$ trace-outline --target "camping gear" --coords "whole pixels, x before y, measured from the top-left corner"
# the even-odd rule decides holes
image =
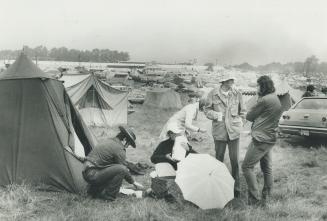
[[[67,88],[67,92],[76,106],[83,118],[87,125],[92,126],[105,127],[109,127],[116,126],[120,124],[127,124],[127,99],[128,93],[113,88],[104,82],[98,79],[94,74],[90,74],[85,78],[81,81]],[[66,78],[64,76],[63,80]]]
[[[47,190],[63,191],[63,190],[75,193],[85,191],[87,185],[82,176],[83,164],[75,154],[76,137],[85,149],[83,150],[87,155],[94,146],[94,139],[69,98],[62,83],[50,75],[46,74],[40,69],[22,52],[15,62],[5,71],[0,74],[0,101],[1,105],[0,114],[0,141],[0,185],[5,186],[14,183],[20,184],[23,183],[43,184]]]
[[[150,167],[150,166],[145,163],[135,163],[127,161],[126,160],[127,164],[126,167],[128,168],[131,173],[131,174],[136,175],[142,175],[146,174],[146,170],[152,167]]]
[[[160,199],[164,198],[167,202],[174,202],[178,204],[179,205],[183,205],[183,203],[184,199],[181,191],[179,187],[176,183],[174,179],[176,178],[174,177],[170,177],[166,176],[168,177],[155,177],[151,179],[151,187],[152,193],[149,195],[155,198]]]
[[[156,89],[147,91],[144,103],[143,105],[147,107],[168,110],[176,110],[182,108],[182,105],[180,95],[176,92],[170,89],[164,88],[158,88]]]
[[[213,157],[207,154],[190,154],[178,164],[178,169],[176,175],[176,182],[180,188],[185,199],[195,204],[202,209],[223,208],[234,196],[234,180],[230,174],[225,164],[219,161]]]

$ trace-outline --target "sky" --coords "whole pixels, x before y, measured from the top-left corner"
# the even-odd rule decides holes
[[[109,49],[129,52],[132,61],[184,62],[196,59],[199,63],[212,62],[222,64],[237,64],[245,62],[255,65],[277,62],[283,63],[297,61],[303,61],[307,57],[315,55],[322,61],[327,61],[327,1],[320,0],[216,0],[50,0],[0,0],[0,50],[7,49],[20,49],[24,44],[33,47],[43,45],[48,48],[64,46],[70,48],[89,50],[94,48]]]

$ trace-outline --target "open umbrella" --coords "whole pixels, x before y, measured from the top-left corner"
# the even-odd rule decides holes
[[[195,204],[203,209],[223,208],[228,202],[234,198],[234,180],[226,166],[221,162],[207,154],[190,154],[178,164],[178,169],[176,175],[176,182],[180,188],[185,199]]]

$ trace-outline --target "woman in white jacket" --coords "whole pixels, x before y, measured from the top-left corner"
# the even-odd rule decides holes
[[[205,99],[200,99],[202,100],[187,105],[173,115],[167,122],[163,128],[159,137],[160,142],[169,138],[167,135],[167,128],[169,128],[171,124],[177,125],[177,126],[182,132],[180,136],[176,137],[174,146],[173,151],[172,157],[177,160],[182,160],[185,156],[186,151],[188,151],[188,141],[185,135],[190,132],[199,132],[204,133],[207,131],[206,129],[197,127],[193,125],[193,122],[197,117],[199,111],[203,111],[203,107],[205,106]]]

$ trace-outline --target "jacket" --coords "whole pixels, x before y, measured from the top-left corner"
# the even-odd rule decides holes
[[[212,135],[215,140],[225,141],[238,139],[243,126],[243,120],[245,116],[245,107],[243,101],[241,92],[234,88],[229,91],[227,96],[222,93],[221,87],[217,87],[211,91],[208,95],[204,109],[205,114],[208,119],[212,120]],[[222,121],[218,121],[217,112],[221,112],[223,117],[222,116]]]
[[[280,101],[278,97],[275,93],[271,93],[262,97],[259,97],[256,104],[249,110],[246,116],[246,120],[253,122],[251,129],[251,134],[254,139],[259,142],[268,143],[276,143],[276,130],[278,126],[278,122],[281,116],[282,112],[282,107]]]
[[[113,164],[120,164],[125,166],[129,165],[128,164],[126,160],[126,153],[125,149],[123,145],[118,138],[114,138],[112,139],[108,139],[105,141],[100,143],[90,152],[86,158],[89,161],[95,165],[95,167],[100,168],[104,168],[112,165]]]
[[[190,131],[194,132],[198,131],[199,128],[193,125],[192,122],[196,119],[198,112],[199,102],[194,102],[196,103],[189,104],[184,107],[173,115],[167,122],[163,128],[160,134],[159,139],[161,141],[165,140],[168,138],[167,133],[167,127],[170,123],[174,122],[178,124],[179,128],[184,131]]]
[[[175,170],[177,170],[177,163],[174,161],[170,160],[167,158],[166,157],[167,154],[171,154],[174,144],[174,140],[169,139],[162,141],[157,147],[151,157],[151,162],[155,164],[160,163],[166,162],[170,164],[174,167]]]

